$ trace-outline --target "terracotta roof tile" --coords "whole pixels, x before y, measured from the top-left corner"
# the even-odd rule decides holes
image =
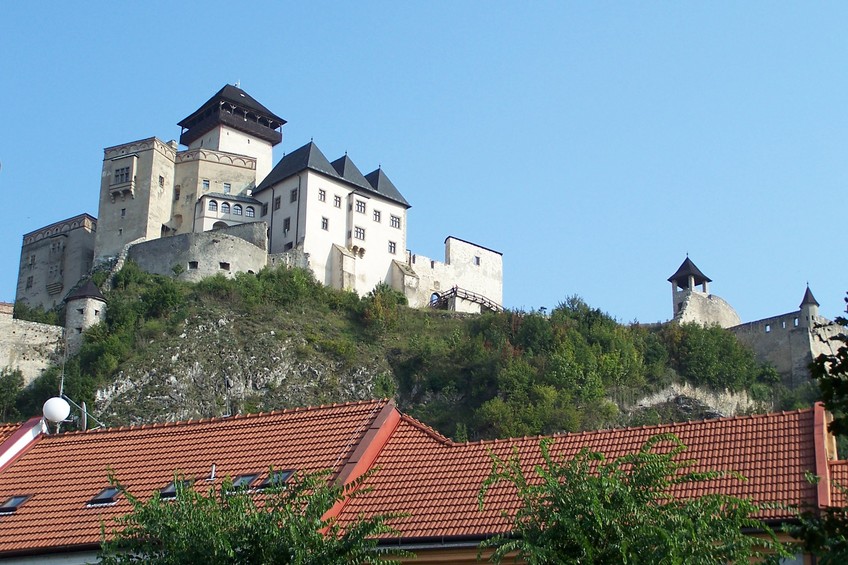
[[[0,443],[1,443],[11,436],[20,426],[20,424],[0,424]]]
[[[514,492],[505,485],[492,489],[488,494],[484,511],[478,509],[477,494],[491,467],[490,452],[506,458],[516,449],[524,466],[528,469],[541,462],[538,437],[456,444],[423,429],[420,423],[404,416],[392,437],[375,463],[379,470],[370,481],[373,491],[348,503],[339,517],[343,520],[363,512],[367,514],[395,510],[409,512],[411,516],[394,524],[406,538],[442,537],[446,535],[479,536],[508,531],[511,524],[502,512],[514,513],[518,507]],[[814,410],[801,411],[646,427],[599,431],[555,436],[554,455],[572,456],[583,448],[599,451],[611,459],[636,450],[654,434],[675,433],[689,447],[683,456],[698,461],[695,470],[717,469],[740,472],[748,480],[722,479],[678,489],[679,496],[695,496],[715,490],[761,502],[796,504],[816,501],[816,488],[805,481],[804,471],[815,471]],[[778,519],[790,515],[788,510],[773,509],[762,512],[762,518]]]
[[[829,464],[830,475],[831,501],[833,506],[839,506],[843,507],[848,505],[848,461],[831,461]]]
[[[331,468],[337,472],[342,469],[373,421],[384,409],[393,406],[386,401],[373,401],[276,412],[268,414],[72,433],[44,437],[0,475],[0,502],[15,495],[32,495],[14,514],[0,517],[0,554],[37,549],[42,550],[99,543],[101,519],[108,525],[113,517],[129,511],[129,503],[121,497],[113,506],[87,508],[86,503],[108,485],[107,476],[110,468],[130,491],[143,498],[166,486],[177,472],[198,479],[197,489],[218,485],[224,477],[258,471],[263,479],[269,468],[309,471]],[[213,464],[216,468],[216,481],[205,481],[210,475]]]

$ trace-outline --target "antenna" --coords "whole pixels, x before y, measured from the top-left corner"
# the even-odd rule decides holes
[[[234,85],[236,88],[240,88],[240,79],[237,79],[237,80]]]

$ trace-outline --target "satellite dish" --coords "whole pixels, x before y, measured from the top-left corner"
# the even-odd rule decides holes
[[[45,402],[43,406],[43,415],[49,422],[58,423],[64,421],[70,414],[70,404],[61,397],[52,397]]]

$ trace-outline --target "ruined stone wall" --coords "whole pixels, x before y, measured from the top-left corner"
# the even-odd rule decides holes
[[[752,349],[759,361],[771,364],[781,376],[786,386],[795,387],[808,382],[810,376],[809,365],[815,357],[822,353],[832,353],[834,344],[829,340],[840,332],[839,326],[822,317],[816,317],[813,328],[804,327],[801,321],[801,311],[796,311],[739,325],[729,328],[740,341]]]
[[[45,369],[61,361],[63,331],[63,327],[14,319],[12,313],[12,304],[0,303],[0,368],[19,369],[23,375],[25,385],[37,378]]]
[[[238,272],[259,272],[267,263],[267,235],[264,221],[250,224],[243,224],[209,232],[183,234],[140,243],[130,248],[128,258],[137,263],[142,270],[151,273],[175,277],[181,280],[196,282],[206,277],[222,274],[229,277]]]
[[[742,321],[733,308],[724,300],[718,296],[690,290],[683,298],[682,304],[675,317],[675,321],[679,323],[696,323],[707,326],[718,325],[723,328],[727,328],[739,325]]]

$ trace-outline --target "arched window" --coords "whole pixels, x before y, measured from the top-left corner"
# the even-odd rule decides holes
[[[213,224],[212,228],[215,229],[220,229],[228,227],[228,226],[229,225],[222,221],[218,221]]]
[[[232,213],[235,215],[242,215],[242,206],[238,204],[235,204],[232,209]]]
[[[221,204],[221,212],[227,214],[231,213],[230,212],[230,204],[226,202],[225,202]]]
[[[217,201],[213,200],[210,200],[208,206],[208,210],[213,212],[217,212],[218,210],[218,205]]]
[[[245,210],[245,216],[251,218],[255,217],[255,211],[254,207],[250,206],[247,206]]]

